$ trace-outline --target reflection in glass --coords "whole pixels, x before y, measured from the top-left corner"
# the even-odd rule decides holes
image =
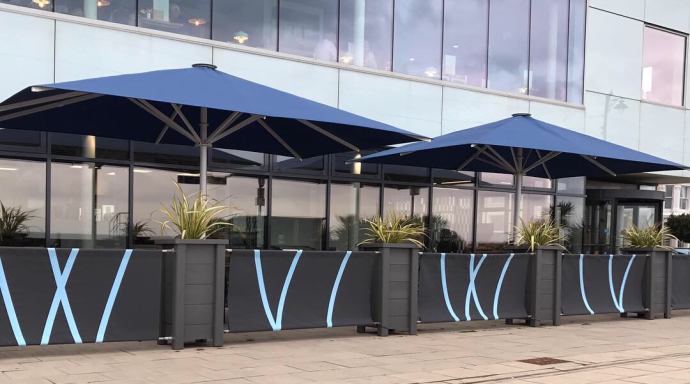
[[[528,92],[527,85],[527,75],[529,55],[530,0],[492,0],[490,8],[489,31],[488,87],[494,89],[525,94]]]
[[[214,2],[213,13],[212,36],[215,40],[277,51],[277,0],[225,0]]]
[[[211,0],[139,0],[139,26],[152,29],[198,37],[205,38],[210,38]]]
[[[477,239],[476,252],[498,251],[504,248],[509,241],[512,233],[513,220],[512,222],[514,195],[513,193],[489,191],[478,191],[477,214]]]
[[[429,188],[425,187],[420,187],[400,185],[387,185],[384,187],[383,206],[383,216],[392,213],[401,214],[412,218],[416,221],[420,221],[428,229],[429,199]],[[424,242],[428,247],[429,238],[425,236]]]
[[[340,53],[339,62],[347,64],[353,64],[361,67],[376,68],[391,71],[391,57],[393,37],[393,0],[340,0],[340,30],[339,41]]]
[[[514,185],[514,176],[510,174],[489,173],[483,172],[480,179],[483,184],[487,184],[491,185],[507,187]]]
[[[561,235],[565,237],[565,245],[570,253],[582,253],[582,247],[584,223],[584,219],[585,199],[581,197],[574,197],[558,196],[556,205],[553,209],[553,215],[556,225],[564,227],[561,231]]]
[[[586,0],[570,0],[570,9],[568,47],[568,67],[567,102],[582,104],[584,91],[584,59],[585,35]]]
[[[532,0],[531,11],[531,21],[530,56],[529,63],[530,67],[529,94],[536,96],[562,101],[566,100],[567,67],[568,55],[568,30],[569,0]]]
[[[606,254],[611,253],[612,208],[609,202],[595,205],[587,205],[585,213],[585,224],[583,252],[594,254]]]
[[[686,38],[680,35],[663,31],[652,27],[645,27],[644,32],[643,72],[642,87],[642,98],[649,101],[680,106],[683,105],[683,94]]]
[[[585,190],[586,177],[573,177],[571,178],[566,178],[558,179],[557,183],[557,187],[558,193],[584,194]]]
[[[279,20],[279,51],[287,53],[329,61],[338,61],[337,38],[337,28],[338,0],[280,0]]]
[[[433,185],[456,186],[472,186],[475,181],[475,173],[466,171],[459,171],[440,169],[433,169]]]
[[[325,202],[326,196],[326,183],[273,179],[272,206],[270,248],[275,249],[290,249],[323,250],[325,237],[326,206]]]
[[[552,188],[552,180],[544,178],[533,177],[529,176],[523,176],[523,187],[531,188],[550,189]]]
[[[45,163],[4,159],[0,159],[0,204],[5,212],[0,217],[0,246],[45,246],[45,202],[46,186]],[[10,226],[10,221],[16,224]]]
[[[442,0],[397,0],[395,4],[393,70],[397,72],[439,79],[441,70],[441,47],[443,5]]]
[[[37,131],[21,130],[8,129],[0,128],[0,146],[6,146],[35,148],[41,146],[41,132]],[[13,151],[22,149],[16,148],[12,148]]]
[[[436,247],[435,252],[445,252],[462,253],[471,251],[472,245],[473,212],[474,206],[474,191],[470,190],[443,188],[434,188],[433,201],[434,206],[433,211],[431,236]]]
[[[378,165],[373,163],[369,163],[351,162],[352,159],[374,153],[374,151],[367,151],[365,150],[360,153],[354,152],[349,152],[334,154],[332,158],[334,165],[334,172],[338,174],[346,174],[367,175],[371,176],[378,175]]]
[[[131,141],[134,152],[134,161],[142,163],[150,163],[174,165],[179,165],[197,167],[199,166],[199,149],[193,146],[181,145],[159,144]],[[213,156],[214,151],[211,151]]]
[[[0,3],[32,8],[37,9],[49,11],[53,11],[53,4],[51,0],[0,0]]]
[[[379,201],[380,191],[379,187],[354,182],[350,184],[338,184],[334,183],[331,185],[330,208],[330,250],[356,250],[359,243],[364,240],[362,230],[368,226],[364,219],[371,219],[379,215]]]
[[[50,225],[52,246],[64,248],[125,248],[127,237],[128,209],[128,168],[103,165],[96,163],[75,163],[69,164],[52,162],[51,171],[51,192]]]
[[[55,12],[77,16],[129,25],[135,25],[136,21],[136,0],[55,0]]]
[[[551,216],[551,210],[553,203],[553,195],[547,195],[525,194],[523,192],[522,197],[520,218],[526,223],[550,220]],[[517,226],[521,226],[520,222]]]
[[[488,18],[489,2],[485,0],[446,0],[444,11],[443,56],[443,80],[482,87],[486,87],[486,70],[488,35]]]
[[[237,169],[261,169],[265,164],[265,155],[262,153],[253,152],[238,150],[234,150],[219,148],[214,148],[210,152],[211,156],[210,160],[212,164],[220,166],[229,167]]]
[[[384,175],[384,180],[388,181],[405,182],[425,183],[429,181],[429,169],[427,168],[406,166],[392,165],[383,165]]]
[[[55,133],[51,133],[51,153],[54,155],[76,157],[122,160],[129,160],[129,142],[125,140],[91,136]]]
[[[279,156],[275,156],[275,162],[274,169],[278,171],[299,171],[322,172],[325,167],[325,156],[319,156],[303,159],[302,160],[290,157],[283,156]]]

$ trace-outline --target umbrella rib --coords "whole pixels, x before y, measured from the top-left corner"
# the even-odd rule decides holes
[[[208,144],[212,144],[224,138],[254,122],[263,118],[263,116],[259,115],[252,115],[246,119],[236,125],[230,129],[210,139],[207,139]]]
[[[169,125],[166,124],[161,131],[157,138],[155,142],[155,144],[159,144],[165,134],[169,128]],[[175,111],[170,115],[170,119],[174,121],[177,115],[177,111]]]
[[[86,94],[86,92],[68,92],[62,94],[36,99],[20,102],[4,106],[0,106],[0,112],[4,112],[9,111],[15,109],[27,107],[46,103],[58,101],[71,98],[80,96]]]
[[[46,105],[41,106],[17,112],[12,113],[4,116],[0,116],[0,122],[3,121],[9,120],[27,115],[52,109],[97,98],[103,96],[99,94],[86,94],[84,95],[65,100],[63,100]]]
[[[553,179],[551,178],[550,173],[546,164],[547,163],[543,163],[542,166],[549,180]],[[536,153],[539,159],[543,158],[542,157],[541,154],[539,150],[536,150]]]
[[[171,103],[174,109],[182,120],[189,131],[194,137],[197,141],[201,143],[201,139],[192,126],[184,114],[181,110],[181,106],[178,105],[174,103]]]
[[[296,158],[302,161],[302,157],[288,144],[274,131],[273,131],[263,119],[259,119],[261,120],[258,120],[259,124],[270,134],[282,145]]]
[[[222,133],[243,114],[240,112],[233,112],[226,120],[215,129],[209,137],[208,140],[212,140],[217,136]]]
[[[183,128],[181,126],[170,119],[168,117],[145,100],[141,99],[128,98],[130,101],[155,117],[167,124],[171,128],[186,137],[191,141],[196,143],[196,139],[191,135]]]
[[[601,169],[613,176],[617,176],[616,173],[611,170],[590,156],[581,154],[582,157]]]
[[[515,156],[514,148],[512,147],[510,147],[511,154],[513,161],[514,164],[516,169],[519,168],[519,167],[516,155]]]
[[[360,150],[359,148],[350,143],[331,133],[311,122],[306,120],[298,120],[299,122],[308,127],[335,141],[344,146],[349,148],[354,151],[359,152]]]
[[[516,173],[517,172],[515,168],[511,166],[507,160],[501,156],[491,145],[487,145],[488,149],[498,158],[498,161],[498,162],[502,163],[510,170],[514,173]],[[488,156],[489,155],[485,153],[485,155],[487,155]],[[494,159],[495,162],[497,159]]]
[[[463,162],[463,163],[455,170],[459,172],[463,170],[468,164],[474,160],[485,150],[486,150],[486,147],[481,148],[475,147],[474,148],[478,151],[475,153]]]
[[[553,151],[555,152],[550,152],[528,167],[524,169],[523,174],[525,174],[535,168],[539,166],[544,164],[557,156],[561,154],[561,152],[557,152]]]
[[[507,171],[512,173],[513,171],[509,169],[506,168],[506,167],[499,163],[494,162],[481,158],[477,157],[476,160],[479,161],[480,161],[493,166]]]

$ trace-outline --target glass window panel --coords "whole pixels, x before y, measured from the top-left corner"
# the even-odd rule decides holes
[[[132,25],[136,25],[136,0],[55,0],[55,12],[67,14],[123,24]]]
[[[41,132],[37,131],[8,129],[0,128],[0,146],[26,147],[37,148],[41,146]],[[19,148],[12,148],[12,150],[22,150]]]
[[[199,168],[199,157],[200,159],[199,149],[193,146],[148,143],[144,142],[133,142],[132,143],[134,151],[134,159],[136,162],[155,163],[159,164],[180,165],[195,167]]]
[[[393,71],[432,78],[440,78],[442,39],[442,21],[443,5],[442,0],[397,0],[395,4]]]
[[[295,158],[283,156],[275,156],[275,165],[274,167],[276,171],[300,171],[323,172],[325,168],[325,156],[318,156],[300,160]]]
[[[529,56],[530,0],[491,0],[489,22],[488,87],[494,89],[525,94],[527,93],[527,75]]]
[[[66,134],[51,133],[51,154],[58,156],[64,156],[90,158],[110,159],[119,160],[129,160],[129,142],[126,140],[89,136]]]
[[[523,176],[523,187],[531,188],[548,189],[552,189],[552,180],[548,179],[528,176]]]
[[[277,0],[225,0],[213,2],[213,31],[212,36],[214,40],[273,50],[277,50]]]
[[[45,206],[46,186],[45,163],[40,162],[0,159],[0,202],[6,211],[10,212],[10,216],[15,217],[24,213],[28,214],[27,220],[20,220],[19,227],[11,226],[0,217],[0,246],[13,246],[17,247],[28,246],[45,246],[45,218],[46,210]]]
[[[586,178],[584,177],[573,177],[571,178],[563,178],[557,180],[557,187],[558,193],[584,194],[585,190]]]
[[[472,233],[473,226],[474,190],[467,190],[447,188],[434,188],[433,198],[432,237],[436,248],[435,252],[446,252],[461,253],[470,252],[473,246]]]
[[[531,15],[530,62],[529,94],[536,96],[563,101],[566,100],[567,66],[568,56],[568,32],[569,0],[532,0]]]
[[[449,81],[475,86],[486,87],[487,54],[488,38],[488,22],[489,0],[446,0],[444,12],[443,55],[443,79]]]
[[[333,155],[334,167],[334,171],[338,174],[361,175],[373,176],[378,175],[378,165],[373,163],[368,163],[350,162],[352,159],[373,153],[375,151],[362,151],[361,153],[351,152],[341,153]]]
[[[521,212],[520,217],[525,223],[534,222],[545,220],[549,220],[551,217],[551,211],[553,203],[553,196],[549,195],[522,194]]]
[[[51,0],[0,0],[0,3],[13,5],[32,8],[37,9],[49,11],[53,11],[53,4]]]
[[[364,240],[362,230],[368,227],[364,219],[371,219],[379,215],[379,203],[380,187],[356,183],[340,184],[333,183],[331,187],[330,206],[330,250],[356,250],[359,243]]]
[[[393,0],[341,0],[340,7],[339,62],[384,70],[391,70],[392,66],[391,58],[392,52],[393,14]]]
[[[570,4],[568,54],[568,67],[567,102],[583,104],[584,82],[584,64],[585,38],[586,0],[570,0]]]
[[[504,248],[511,238],[513,223],[512,218],[513,212],[514,194],[506,192],[484,191],[478,191],[477,214],[477,239],[476,252],[498,251]]]
[[[198,37],[205,38],[210,38],[211,0],[139,0],[139,26],[152,29]]]
[[[65,248],[125,248],[127,237],[128,207],[128,168],[104,165],[96,163],[54,163],[51,168],[51,226],[51,242],[53,246]]]
[[[580,197],[574,197],[558,196],[554,214],[556,224],[564,227],[560,234],[565,237],[565,245],[569,252],[577,254],[582,252],[582,248],[584,221],[585,198]]]
[[[272,196],[271,237],[270,245],[272,249],[290,249],[323,250],[325,237],[326,205],[325,207],[326,191],[326,184],[319,182],[298,181],[292,180],[274,179]]]
[[[218,148],[212,148],[211,155],[211,164],[238,169],[262,169],[265,165],[265,155],[262,153],[253,152],[238,150],[233,150]],[[194,148],[196,150],[198,158],[198,149]]]
[[[649,101],[674,105],[682,105],[685,59],[685,53],[686,37],[649,27],[645,27],[644,32],[643,65],[642,98]]]
[[[485,173],[481,173],[481,180],[482,184],[494,185],[495,186],[509,187],[514,185],[514,176],[510,174],[489,173],[483,172]]]
[[[407,182],[425,183],[429,182],[429,168],[389,165],[384,165],[384,178],[386,181]]]
[[[383,206],[383,212],[384,216],[390,213],[400,214],[413,218],[417,221],[421,221],[426,229],[428,226],[429,200],[429,188],[425,187],[418,187],[399,185],[387,185],[384,187]],[[424,243],[428,246],[429,237],[424,237]]]
[[[328,61],[338,61],[337,43],[337,28],[338,0],[281,0],[279,14],[280,19],[279,50],[283,52]]]
[[[470,186],[474,185],[475,179],[476,176],[474,172],[463,171],[457,172],[459,171],[440,169],[433,169],[433,181],[434,185],[443,185],[448,186],[452,185],[457,186]]]

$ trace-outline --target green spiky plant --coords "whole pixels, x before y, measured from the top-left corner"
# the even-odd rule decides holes
[[[26,224],[28,221],[36,217],[34,214],[35,210],[24,210],[20,207],[7,207],[2,203],[0,201],[0,239],[6,237],[10,238],[20,234],[28,234],[29,228]]]
[[[363,229],[365,240],[359,244],[374,243],[412,243],[424,249],[423,239],[426,235],[424,226],[421,220],[409,217],[403,213],[389,212],[383,217],[377,216],[371,219],[365,220],[367,227]]]
[[[520,246],[529,245],[528,252],[534,252],[536,246],[555,246],[567,251],[567,250],[562,244],[565,240],[565,236],[561,234],[562,226],[555,225],[554,220],[539,220],[526,222],[520,218],[521,223],[521,227],[516,228],[517,234],[515,245]]]
[[[661,248],[670,250],[674,248],[669,246],[665,246],[664,243],[670,240],[677,238],[671,234],[670,228],[659,223],[656,223],[655,225],[644,228],[640,228],[634,225],[632,225],[623,230],[623,239],[633,248]]]
[[[153,220],[161,226],[161,236],[166,228],[176,233],[178,238],[185,239],[206,239],[221,231],[225,226],[230,227],[235,226],[227,220],[235,215],[223,214],[236,209],[235,207],[220,205],[219,201],[210,199],[205,195],[198,192],[186,195],[180,185],[175,181],[180,197],[174,194],[172,204],[168,207],[164,207],[158,211],[167,217],[166,221]]]

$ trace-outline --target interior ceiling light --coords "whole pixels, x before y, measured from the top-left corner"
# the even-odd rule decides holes
[[[346,64],[352,63],[353,57],[349,52],[346,52],[342,54],[344,55],[340,57],[340,61]]]
[[[110,5],[110,1],[106,0],[98,0],[97,2],[97,6],[100,7],[105,7]]]
[[[19,170],[17,168],[5,167],[0,167],[0,171],[15,171]]]
[[[429,77],[435,77],[437,74],[438,73],[436,68],[432,67],[429,67],[424,73]]]
[[[205,20],[201,18],[192,18],[188,20],[189,23],[198,27],[199,26],[206,24],[206,20]]]
[[[237,31],[239,32],[236,32],[233,38],[235,40],[240,44],[242,44],[248,40],[249,38],[248,34],[246,32],[242,31]]]
[[[150,170],[138,169],[134,169],[133,173],[142,173],[144,174],[154,172]]]
[[[32,0],[33,2],[33,3],[37,4],[40,8],[43,8],[51,3],[50,2],[49,0]]]

